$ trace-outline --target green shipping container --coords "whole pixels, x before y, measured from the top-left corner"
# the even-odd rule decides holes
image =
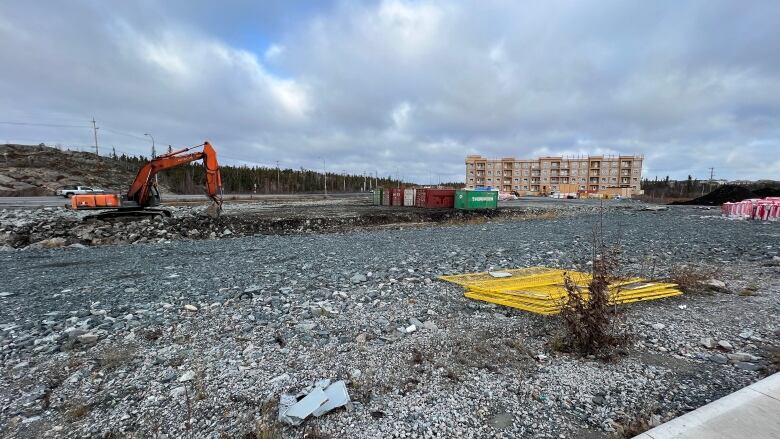
[[[454,205],[455,209],[471,210],[478,209],[496,209],[498,200],[498,192],[494,191],[478,191],[458,190],[455,194],[455,198]]]
[[[380,189],[374,189],[373,194],[373,204],[376,205],[381,205],[382,203],[383,189],[379,188]]]

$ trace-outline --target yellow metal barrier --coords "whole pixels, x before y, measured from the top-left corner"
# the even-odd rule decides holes
[[[457,275],[441,276],[440,279],[466,287],[465,297],[516,308],[544,315],[557,314],[568,298],[568,294],[564,286],[564,275],[568,273],[573,282],[580,287],[584,298],[588,298],[587,286],[592,278],[589,273],[540,267],[519,268],[498,272],[472,273]],[[676,284],[650,281],[640,278],[632,278],[613,282],[609,287],[611,304],[622,304],[681,295]]]

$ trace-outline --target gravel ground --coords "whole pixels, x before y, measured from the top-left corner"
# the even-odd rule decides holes
[[[436,280],[442,274],[536,265],[582,267],[587,260],[592,227],[601,220],[593,214],[546,219],[306,235],[238,237],[227,239],[0,252],[0,357],[0,434],[9,437],[238,437],[278,433],[285,437],[568,437],[612,437],[636,420],[658,424],[754,382],[777,367],[780,331],[780,224],[725,220],[711,212],[682,207],[657,212],[613,209],[603,218],[609,237],[621,240],[625,272],[657,277],[682,264],[697,264],[716,272],[712,291],[624,307],[633,340],[612,363],[558,352],[549,344],[560,332],[560,320],[465,299],[461,287]],[[323,378],[344,379],[354,403],[294,428],[274,420],[280,393],[296,392]],[[419,328],[410,334],[397,330],[412,324]]]

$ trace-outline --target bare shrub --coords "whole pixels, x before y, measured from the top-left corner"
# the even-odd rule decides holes
[[[705,283],[713,277],[713,271],[700,267],[688,265],[682,265],[673,268],[667,280],[678,285],[681,290],[686,293],[702,293],[710,291],[712,288]]]
[[[130,344],[123,344],[121,345],[109,346],[104,349],[98,359],[100,366],[107,369],[115,369],[131,362],[134,358],[137,352],[137,346]]]
[[[552,341],[557,350],[566,350],[584,355],[608,354],[610,350],[624,343],[628,334],[618,334],[616,322],[618,314],[615,306],[611,305],[609,285],[619,279],[616,274],[619,265],[620,243],[608,247],[604,242],[603,223],[603,210],[602,220],[598,228],[593,230],[592,251],[592,268],[591,279],[585,291],[573,281],[569,274],[564,274],[564,287],[568,295],[561,305],[560,316],[564,323],[565,335]]]
[[[90,406],[82,400],[76,400],[69,403],[65,412],[65,418],[72,422],[77,421],[88,415],[91,410]]]
[[[651,429],[648,419],[644,417],[638,417],[629,421],[624,424],[620,423],[616,426],[617,437],[626,439],[633,438]]]

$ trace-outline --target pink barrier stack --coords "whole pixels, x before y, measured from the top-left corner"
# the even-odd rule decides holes
[[[767,197],[762,199],[748,199],[738,202],[726,202],[721,205],[721,211],[723,216],[734,218],[751,219],[767,221],[773,221],[780,220],[780,197]]]

